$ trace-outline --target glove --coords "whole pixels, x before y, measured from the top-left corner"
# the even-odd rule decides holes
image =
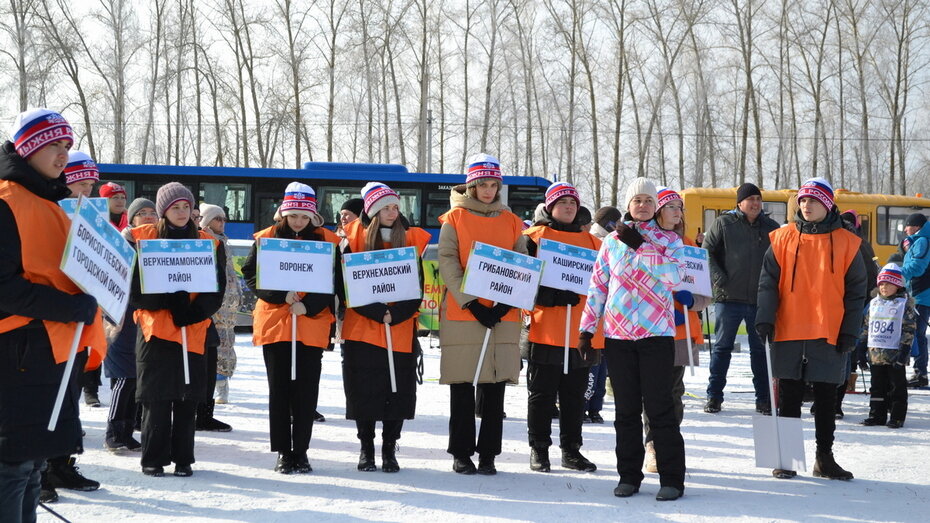
[[[689,309],[693,307],[694,303],[694,298],[691,292],[686,290],[678,291],[673,293],[673,297],[676,301]]]
[[[685,316],[683,312],[676,309],[675,311],[674,309],[674,318],[675,326],[679,326],[684,324],[685,322]]]
[[[296,314],[294,315],[301,316],[306,315],[307,309],[305,305],[302,302],[298,301],[290,304],[290,310],[291,314]]]
[[[483,305],[476,300],[472,300],[466,304],[466,307],[480,324],[487,328],[492,328],[500,321],[500,317],[496,315],[492,308]]]
[[[499,322],[512,308],[511,306],[500,303],[498,303],[491,308],[491,310]]]
[[[594,361],[597,356],[596,350],[592,346],[591,341],[593,337],[593,334],[589,332],[583,332],[579,334],[578,345],[578,349],[583,360],[588,361]]]
[[[774,325],[767,323],[760,323],[755,326],[757,332],[762,339],[763,343],[767,340],[772,340],[774,333]]]
[[[565,306],[570,305],[574,306],[580,304],[580,296],[572,291],[562,290],[556,290],[554,298],[554,306]]]
[[[560,292],[553,288],[545,286],[540,286],[537,292],[535,304],[544,307],[552,307],[556,305],[557,293]]]
[[[73,307],[72,322],[82,322],[87,325],[92,324],[96,317],[98,307],[96,298],[88,294],[78,294],[73,296]]]
[[[621,222],[617,224],[616,231],[620,240],[635,251],[641,246],[644,240],[641,234],[634,228],[632,228]]]
[[[291,304],[297,302],[295,301],[299,301],[297,297],[297,293],[293,291],[288,291],[285,298],[285,303],[287,304]]]
[[[841,354],[845,354],[851,352],[855,349],[857,338],[853,336],[846,334],[840,334],[837,341],[836,347],[836,351]]]
[[[167,307],[171,313],[173,318],[177,318],[183,316],[187,311],[190,305],[189,293],[185,291],[176,291],[176,292],[169,294],[167,300]]]

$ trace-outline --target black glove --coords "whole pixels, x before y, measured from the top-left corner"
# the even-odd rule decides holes
[[[764,344],[768,340],[772,340],[774,333],[774,325],[767,323],[758,323],[755,327],[756,331],[762,339]]]
[[[500,303],[496,303],[491,309],[499,322],[512,308],[511,306]]]
[[[554,298],[554,306],[565,306],[570,305],[574,306],[580,304],[580,296],[572,291],[564,290],[556,290]]]
[[[858,368],[863,371],[865,371],[869,369],[868,363],[867,361],[863,359],[858,361]]]
[[[644,240],[641,234],[634,228],[632,228],[621,222],[617,224],[616,231],[620,240],[635,251],[641,246]]]
[[[366,305],[352,308],[352,310],[365,317],[366,318],[379,323],[383,323],[385,314],[388,310],[388,306],[383,303],[373,303]]]
[[[856,337],[851,335],[845,334],[840,334],[837,341],[836,347],[836,351],[841,354],[845,354],[851,352],[855,350],[857,339]]]
[[[536,305],[544,307],[551,307],[555,306],[556,296],[559,291],[553,288],[545,286],[540,286],[538,289],[535,301]]]
[[[591,341],[593,337],[593,334],[589,332],[583,332],[579,334],[578,345],[578,349],[584,361],[594,361],[597,357],[597,352],[592,346]]]
[[[476,300],[472,300],[466,304],[466,307],[480,324],[489,329],[494,327],[500,321],[500,317],[494,312],[492,308],[483,305]]]
[[[73,305],[72,322],[82,322],[87,325],[92,324],[95,319],[98,307],[97,301],[92,295],[84,294],[73,295]]]
[[[189,308],[190,302],[189,293],[185,291],[176,291],[176,292],[168,294],[167,299],[167,307],[172,313],[172,315],[182,315]]]

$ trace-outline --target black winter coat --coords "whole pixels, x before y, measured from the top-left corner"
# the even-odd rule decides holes
[[[416,336],[412,353],[393,352],[397,393],[391,393],[387,349],[362,342],[347,340],[343,343],[343,379],[346,398],[346,418],[358,420],[392,420],[413,419],[415,415],[417,383],[417,363],[420,349]]]
[[[702,247],[708,250],[714,298],[714,302],[733,302],[756,305],[760,270],[763,258],[770,244],[769,233],[780,227],[776,222],[763,213],[751,224],[740,210],[734,209],[720,215],[706,233]]]

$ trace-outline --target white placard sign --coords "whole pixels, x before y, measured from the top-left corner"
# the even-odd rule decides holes
[[[109,207],[108,198],[97,197],[95,198],[81,198],[83,201],[83,205],[89,205],[108,221],[109,219]],[[73,219],[78,203],[79,198],[67,198],[59,201],[60,207],[64,210],[68,217]]]
[[[197,292],[218,292],[218,285],[216,271],[216,256],[214,243],[207,239],[174,240],[164,239],[138,241],[141,293],[148,294],[169,293],[178,291]]]
[[[591,276],[598,251],[543,238],[539,242],[537,253],[537,257],[544,262],[540,284],[551,288],[570,291],[583,295],[587,294]]]
[[[385,303],[422,298],[422,288],[419,277],[419,260],[416,247],[406,247],[347,254],[343,255],[343,269],[347,307],[357,307],[374,303]]]
[[[84,292],[95,297],[99,305],[109,317],[117,323],[121,322],[127,307],[136,253],[132,247],[110,223],[107,218],[101,216],[95,208],[82,198],[75,210],[60,266],[61,270]]]
[[[532,310],[540,281],[543,261],[537,258],[479,242],[475,242],[468,259],[462,285],[462,292],[485,299],[523,309]]]
[[[257,285],[258,289],[329,294],[334,294],[333,277],[334,253],[334,244],[329,242],[281,239],[275,238],[259,238],[257,249]]]
[[[686,290],[694,294],[708,297],[712,297],[710,274],[708,259],[708,251],[703,248],[694,247],[685,245],[681,251],[685,269],[685,274],[680,285],[677,290]]]

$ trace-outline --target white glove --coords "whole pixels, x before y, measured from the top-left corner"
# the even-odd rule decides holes
[[[286,295],[285,302],[288,304],[292,304],[298,301],[297,297],[297,293],[293,291],[289,291]]]
[[[307,312],[306,306],[303,303],[298,301],[290,305],[290,309],[291,313],[300,316],[305,315]]]

